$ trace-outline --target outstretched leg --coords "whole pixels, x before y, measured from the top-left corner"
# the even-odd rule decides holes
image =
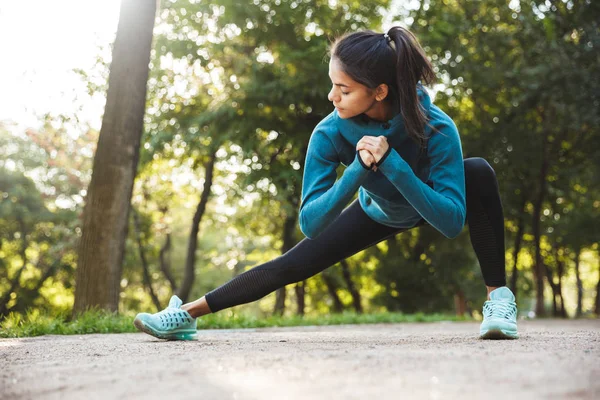
[[[257,300],[286,285],[304,280],[318,273],[342,260],[378,243],[383,240],[407,229],[389,227],[373,221],[362,209],[359,203],[356,199],[350,206],[345,209],[335,221],[318,236],[313,239],[305,238],[289,251],[273,260],[253,268],[235,277],[225,284],[215,289],[196,301],[181,307],[187,311],[194,317],[217,311],[237,305],[251,302]]]

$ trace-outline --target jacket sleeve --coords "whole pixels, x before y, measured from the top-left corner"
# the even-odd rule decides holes
[[[368,167],[363,165],[357,152],[355,159],[344,171],[343,175],[336,181],[337,176],[336,169],[340,163],[338,153],[330,139],[323,131],[315,130],[310,139],[305,164],[302,189],[302,200],[299,213],[299,220],[300,228],[304,235],[310,239],[315,238],[332,222],[336,219],[354,195],[370,171]]]
[[[459,235],[464,225],[466,216],[466,197],[464,168],[460,137],[454,123],[450,121],[440,131],[432,134],[428,143],[428,154],[431,162],[430,173],[430,179],[433,183],[433,189],[416,176],[408,163],[393,149],[389,153],[378,168],[427,222],[448,238],[453,238]]]

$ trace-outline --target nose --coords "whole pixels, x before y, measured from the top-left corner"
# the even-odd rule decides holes
[[[329,93],[328,94],[328,100],[332,102],[338,102],[339,100],[339,96],[336,96],[335,93],[335,87],[332,87]]]

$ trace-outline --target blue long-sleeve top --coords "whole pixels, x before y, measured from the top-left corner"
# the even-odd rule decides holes
[[[299,220],[301,230],[308,239],[314,238],[336,219],[358,190],[358,197],[361,207],[370,218],[384,225],[400,228],[412,228],[422,218],[448,238],[454,238],[462,231],[466,216],[466,202],[463,157],[459,133],[452,119],[434,104],[423,87],[419,85],[417,90],[420,102],[434,131],[427,125],[424,132],[429,138],[426,151],[420,154],[418,145],[407,134],[400,113],[386,123],[366,119],[362,116],[345,119],[340,118],[335,110],[316,126],[310,138],[305,164]],[[373,171],[363,164],[356,150],[357,143],[362,137],[367,136],[386,136],[390,151],[380,164],[377,171]],[[346,167],[341,178],[337,179],[336,169],[341,164]]]

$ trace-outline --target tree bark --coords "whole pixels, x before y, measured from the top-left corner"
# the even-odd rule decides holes
[[[598,267],[599,275],[598,273],[599,278],[597,284],[596,289],[595,310],[594,310],[597,317],[600,318],[600,248],[597,252]]]
[[[577,301],[576,316],[577,318],[582,316],[582,309],[583,287],[582,282],[580,274],[580,260],[581,248],[578,247],[575,252],[575,273],[577,289]]]
[[[297,306],[297,314],[301,316],[303,316],[305,311],[305,281],[301,281],[303,282],[298,282],[295,286],[295,290]]]
[[[553,317],[566,317],[566,312],[564,306],[564,299],[562,295],[562,276],[564,272],[564,265],[561,259],[559,254],[560,248],[556,248],[554,252],[554,257],[557,268],[556,267],[558,281],[555,283],[553,273],[547,264],[544,264],[547,278],[548,282],[551,287],[553,295]]]
[[[297,213],[293,213],[286,217],[283,228],[283,243],[281,253],[284,254],[294,247],[295,243],[294,232],[295,232],[297,217]],[[286,290],[285,286],[276,290],[276,300],[274,308],[273,314],[277,315],[281,315],[285,312]]]
[[[463,316],[465,313],[467,309],[466,301],[466,297],[463,291],[459,288],[458,287],[455,291],[454,298],[456,315],[459,316]]]
[[[540,223],[541,211],[546,193],[547,177],[549,165],[547,150],[548,145],[547,142],[548,133],[546,129],[542,136],[542,162],[540,168],[538,180],[538,192],[534,204],[534,209],[532,218],[532,229],[534,237],[535,254],[534,273],[536,285],[536,302],[535,311],[537,316],[545,316],[544,301],[544,284],[545,268],[541,252],[541,225]]]
[[[341,261],[342,270],[342,274],[346,283],[348,289],[352,297],[353,301],[353,305],[357,313],[362,313],[363,309],[361,303],[361,299],[359,291],[356,286],[351,276],[348,262],[345,260]]]
[[[133,215],[136,242],[138,246],[138,250],[142,267],[143,277],[144,283],[148,290],[152,301],[158,312],[162,309],[160,302],[152,286],[152,281],[149,269],[149,266],[146,258],[141,236],[141,229],[140,225],[139,216],[136,210],[133,207],[131,211]]]
[[[155,1],[141,0],[130,0],[121,2],[120,16],[109,76],[106,106],[93,165],[93,172],[82,217],[82,235],[78,249],[74,314],[95,306],[113,311],[118,310],[121,276],[131,196],[138,163],[140,143],[143,127],[152,36],[157,5]]]
[[[171,234],[167,233],[166,237],[165,242],[161,248],[159,254],[159,258],[160,266],[161,270],[165,276],[171,288],[171,292],[175,292],[177,288],[176,283],[171,271],[171,267],[170,261],[167,260],[167,254],[171,248]]]
[[[326,286],[329,294],[332,298],[333,302],[333,311],[336,313],[341,313],[343,310],[343,304],[337,293],[337,286],[334,278],[330,274],[330,272],[326,270],[321,273],[321,275]]]
[[[205,167],[206,172],[202,195],[193,218],[190,235],[189,235],[184,277],[183,281],[177,293],[178,297],[185,303],[187,300],[195,279],[195,267],[196,253],[198,241],[199,226],[206,209],[213,181],[214,167],[217,148],[213,148]]]
[[[513,254],[513,265],[510,283],[510,288],[517,299],[518,292],[517,285],[518,273],[518,257],[521,249],[523,236],[525,227],[524,215],[526,211],[525,208],[526,201],[524,198],[521,208],[521,212],[517,222],[518,226],[518,230],[515,239]]]
[[[548,265],[544,264],[546,271],[545,275],[547,276],[547,280],[549,285],[550,285],[552,292],[552,296],[553,316],[557,317],[559,314],[559,308],[557,303],[558,291],[558,287],[556,283],[555,283],[553,279],[553,275],[548,266]]]
[[[562,282],[564,274],[564,260],[560,259],[560,256],[557,249],[556,253],[558,281],[557,286],[558,297],[560,304],[559,315],[563,318],[568,318],[566,311],[564,303],[564,298],[562,290]]]

